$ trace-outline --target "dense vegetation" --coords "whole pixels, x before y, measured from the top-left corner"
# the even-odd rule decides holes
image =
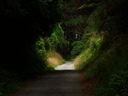
[[[51,68],[52,66],[47,66],[48,52],[50,50],[54,50],[58,51],[62,49],[66,44],[66,40],[64,40],[64,33],[60,25],[61,20],[62,21],[63,17],[61,5],[61,1],[59,0],[12,0],[14,1],[6,0],[1,0],[0,3],[0,23],[1,49],[1,57],[2,59],[0,65],[0,96],[4,96],[11,92],[12,92],[19,88],[22,84],[24,80],[27,80],[45,72],[49,70],[53,70],[55,68]],[[61,64],[64,61],[62,60]]]
[[[62,54],[66,60],[67,59],[75,58],[75,68],[83,70],[86,78],[95,78],[97,85],[95,89],[95,95],[100,96],[128,96],[128,55],[128,44],[127,46],[128,38],[128,26],[127,12],[128,0],[61,0],[12,0],[14,1],[6,0],[0,0],[0,21],[1,51],[1,57],[2,59],[0,65],[0,96],[6,96],[10,93],[21,87],[24,81],[35,77],[47,71],[52,70],[59,64],[65,61],[61,56]]]
[[[64,53],[68,53],[70,54],[63,54],[66,59],[72,59],[70,58],[74,56],[73,55],[75,55],[74,58],[76,55],[76,51],[75,53],[71,52],[73,47],[72,44],[75,41],[80,41],[84,31],[85,26],[84,28],[85,21],[86,21],[88,16],[85,14],[84,14],[78,9],[79,7],[82,3],[81,1],[83,0],[78,1],[76,0],[63,0],[62,5],[63,11],[64,9],[63,13],[64,11],[64,16],[65,18],[63,20],[62,24],[61,24],[64,31],[64,36],[68,43],[68,45],[66,49],[66,52]],[[70,53],[73,54],[71,57]]]
[[[75,59],[75,65],[77,69],[86,69],[85,72],[85,77],[88,78],[95,78],[96,81],[97,79],[97,87],[95,90],[95,94],[98,96],[127,96],[128,94],[128,55],[127,57],[128,52],[128,48],[127,44],[128,40],[127,35],[128,37],[128,31],[127,24],[128,26],[128,21],[127,16],[128,18],[127,11],[128,1],[126,0],[112,0],[114,1],[108,0],[103,0],[98,3],[95,4],[91,2],[89,5],[85,4],[80,7],[81,8],[86,8],[91,6],[92,5],[97,5],[95,10],[89,17],[86,24],[85,30],[83,36],[81,40],[73,43],[73,51],[76,55],[75,51],[76,52],[81,54]],[[82,48],[81,52],[74,50],[80,50],[80,48]],[[92,86],[94,85],[89,85]]]

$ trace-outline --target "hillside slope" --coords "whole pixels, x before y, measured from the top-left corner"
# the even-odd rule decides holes
[[[127,20],[128,15],[126,14],[127,10],[128,2],[127,0],[121,0],[123,1],[117,0],[112,0],[114,1],[108,0],[103,0],[103,1],[99,3],[97,8],[96,9],[91,15],[88,20],[85,30],[84,35],[81,41],[78,41],[84,43],[86,46],[83,52],[81,52],[79,56],[75,59],[75,65],[77,69],[79,69],[83,70],[84,74],[85,77],[88,82],[92,80],[92,82],[87,86],[91,89],[89,90],[94,90],[95,95],[100,96],[127,96],[128,94],[128,81],[127,83],[128,77],[128,50],[128,44],[127,46],[128,38],[128,26],[127,28],[128,22],[128,18]]]

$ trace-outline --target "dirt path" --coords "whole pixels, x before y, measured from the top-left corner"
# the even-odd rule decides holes
[[[28,87],[22,92],[18,95],[14,95],[17,96],[88,96],[84,94],[85,93],[81,91],[81,89],[79,81],[79,75],[78,71],[74,70],[57,70],[55,71],[54,71],[47,75],[39,79],[32,84]],[[71,65],[70,63],[69,65]]]

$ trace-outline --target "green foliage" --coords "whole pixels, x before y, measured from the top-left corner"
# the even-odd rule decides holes
[[[101,45],[100,45],[102,41],[102,39],[100,38],[92,38],[94,37],[91,38],[87,41],[88,47],[85,51],[85,52],[82,57],[82,58],[86,58],[86,62],[84,62],[84,64],[82,68],[83,68],[94,61],[99,54],[99,52]],[[91,73],[92,75],[93,70]],[[88,74],[87,73],[87,75],[88,75]]]
[[[56,27],[53,32],[50,38],[49,39],[51,43],[51,48],[57,50],[58,50],[65,47],[67,43],[67,42],[64,38],[64,32],[59,23],[58,25],[57,23]]]
[[[128,58],[127,54],[126,56],[127,52],[126,50],[125,53],[122,52],[121,51],[123,51],[123,47],[122,50],[119,51],[119,50],[116,49],[114,53],[115,53],[117,54],[109,53],[114,55],[110,56],[112,57],[108,56],[108,58],[106,55],[106,61],[101,58],[100,58],[102,62],[103,60],[102,64],[106,63],[106,62],[110,64],[111,65],[106,65],[109,66],[109,69],[105,68],[107,67],[102,67],[104,66],[103,64],[101,68],[100,66],[98,70],[99,72],[98,71],[99,77],[98,75],[99,81],[99,86],[96,90],[96,94],[98,94],[98,96],[116,96],[114,95],[123,96],[127,96],[128,94],[128,81],[127,83],[128,77],[128,70],[127,72],[128,64]],[[120,58],[119,55],[120,51],[121,53],[120,56],[121,54]],[[97,63],[101,63],[100,62],[100,61],[98,62],[97,60]],[[108,77],[107,78],[105,77],[104,76],[104,75]],[[101,64],[98,65],[101,66],[101,65]],[[102,75],[101,73],[102,71]]]
[[[45,44],[45,49],[47,50],[51,50],[51,46],[50,39],[46,37],[44,40]]]
[[[52,33],[51,38],[50,36],[50,41],[53,49],[57,49],[57,45],[60,43],[56,35],[56,33]]]
[[[0,68],[0,96],[7,96],[7,94],[11,93],[9,92],[14,92],[15,91],[22,86],[23,82],[24,81],[21,81],[18,75],[18,74],[10,72],[6,70]]]
[[[0,80],[4,80],[7,84],[3,83],[2,82],[0,86],[0,90],[4,90],[2,93],[4,94],[6,89],[9,89],[5,86],[9,86],[9,88],[10,92],[18,88],[15,88],[15,83],[19,83],[18,82],[17,78],[25,80],[28,79],[35,77],[40,74],[41,74],[45,71],[46,67],[45,60],[43,59],[47,58],[44,40],[40,38],[42,37],[49,36],[53,33],[54,29],[56,26],[56,24],[60,23],[63,17],[62,12],[61,5],[61,1],[59,0],[11,0],[13,1],[7,0],[1,0],[0,3],[0,26],[0,34],[2,43],[1,44],[1,49],[2,51],[1,56],[3,57],[1,62],[3,62],[4,63],[0,63],[0,67],[3,69],[8,70],[7,75],[8,73],[8,79],[6,80],[0,77]],[[15,81],[15,76],[10,77],[9,71],[10,73],[13,69],[15,75],[15,73],[17,73],[16,77],[17,77]],[[49,44],[48,47],[50,50],[50,46]],[[14,84],[14,88],[10,88],[13,86]],[[47,39],[48,45],[49,41]],[[1,75],[1,70],[0,73]],[[1,95],[1,91],[0,92]]]
[[[81,16],[81,15],[76,18],[72,19],[70,19],[70,20],[65,22],[64,24],[67,26],[77,26],[78,24],[85,23],[86,18]]]
[[[39,55],[39,53],[43,54],[45,58],[45,49],[39,50],[43,52],[41,52],[37,53],[37,49],[39,49],[44,47],[44,45],[42,42],[38,41],[41,35],[42,36],[50,36],[56,26],[61,20],[63,16],[62,15],[60,0],[14,0],[10,2],[10,0],[4,0],[0,1],[0,22],[0,30],[2,38],[0,39],[4,42],[1,43],[3,52],[2,54],[4,59],[0,62],[5,62],[2,64],[0,64],[0,66],[6,69],[11,70],[15,70],[23,76],[23,77],[27,78],[27,76],[30,72],[31,75],[30,76],[31,78],[32,74],[36,74],[41,73],[45,65],[44,61],[42,61],[42,59]],[[4,55],[10,54],[9,59],[10,60],[3,61],[8,57]],[[34,43],[38,42],[38,44],[37,45]],[[22,75],[26,74],[26,76],[24,76]],[[10,45],[9,47],[8,45],[9,43]],[[36,70],[36,66],[38,67]]]
[[[89,46],[85,45],[82,41],[74,41],[72,44],[73,48],[71,52],[71,54],[72,58],[76,57],[78,55],[85,50],[87,50],[85,49]]]
[[[97,77],[99,86],[96,90],[96,94],[99,96],[127,96],[128,94],[128,81],[127,83],[128,77],[128,70],[127,72],[128,65],[128,61],[127,50],[128,46],[125,43],[128,41],[127,36],[127,30],[128,32],[127,25],[127,20],[126,7],[128,6],[128,2],[125,0],[119,1],[121,0],[112,0],[114,1],[108,0],[102,0],[98,5],[98,6],[94,12],[92,13],[87,22],[85,32],[82,39],[85,44],[88,44],[88,48],[84,51],[78,56],[79,64],[78,64],[81,68],[85,68],[85,66],[89,65],[89,67],[86,67],[85,76],[88,77]],[[84,5],[80,7],[84,9],[84,6]],[[85,7],[89,7],[87,6],[85,6]],[[97,39],[100,38],[99,40]]]
[[[82,2],[86,2],[87,1],[78,0],[80,1],[72,0],[65,0],[64,2],[63,0],[62,6],[64,9],[64,15],[65,17],[62,23],[62,27],[65,33],[65,38],[68,42],[68,46],[67,47],[66,52],[63,53],[71,53],[73,47],[70,45],[75,41],[80,41],[82,37],[84,30],[85,26],[84,26],[87,20],[88,16],[85,12],[86,11],[85,10],[78,10],[78,7],[84,3]],[[66,55],[67,54],[63,54],[65,55],[64,57],[68,59],[68,58],[72,57],[68,54]],[[77,39],[76,37],[75,39],[77,33],[78,35]],[[84,12],[83,12],[81,11],[85,11]]]
[[[65,48],[67,44],[67,42],[64,37],[64,32],[61,26],[60,25],[59,23],[54,31],[55,32],[58,39],[60,43],[59,42],[58,49]]]
[[[42,58],[47,58],[47,54],[46,53],[44,40],[40,37],[40,38],[36,43],[36,49],[38,52],[38,53],[42,55]]]
[[[128,81],[127,83],[128,77],[128,71],[120,71],[116,72],[116,74],[112,74],[110,80],[110,82],[108,84],[112,91],[119,95],[123,95],[124,96],[128,95]]]
[[[85,67],[86,66],[94,61],[99,54],[99,53],[101,46],[102,39],[100,37],[98,38],[91,37],[87,40],[89,41],[85,41],[87,42],[82,44],[85,44],[83,45],[87,47],[84,49],[83,48],[83,53],[82,51],[78,57],[78,61],[80,61],[78,63],[80,64],[76,64],[76,68],[79,69],[84,69]],[[88,77],[90,76],[94,73],[95,74],[94,70],[90,70],[92,71],[88,71],[90,72],[85,75]],[[76,46],[76,49],[78,47],[78,49],[80,45],[78,46]],[[80,42],[79,40],[78,42]],[[77,50],[76,52],[78,52]]]
[[[81,9],[89,7],[93,7],[97,6],[97,3],[93,3],[89,4],[84,4],[77,9]]]
[[[128,71],[119,71],[114,74],[112,74],[109,81],[106,85],[98,87],[96,90],[97,95],[100,96],[109,96],[107,95],[112,96],[116,95],[119,96],[127,96],[128,94],[128,81],[127,83],[128,77]]]
[[[50,71],[55,70],[54,67],[45,67],[44,72],[46,72]]]

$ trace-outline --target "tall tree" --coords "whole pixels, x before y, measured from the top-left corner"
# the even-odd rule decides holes
[[[6,0],[1,0],[0,3],[0,27],[1,45],[1,49],[3,53],[1,54],[3,58],[3,63],[0,64],[0,67],[2,67],[10,70],[14,69],[15,70],[21,74],[27,74],[30,71],[31,73],[34,68],[33,74],[37,70],[35,66],[39,66],[37,67],[44,68],[42,67],[46,65],[42,62],[41,65],[37,63],[41,62],[36,55],[35,46],[36,41],[38,40],[40,36],[50,36],[54,29],[57,23],[61,21],[63,16],[62,17],[61,5],[60,0],[12,0],[14,1]],[[39,70],[41,71],[43,69]]]
[[[65,38],[68,42],[68,51],[70,52],[72,50],[72,46],[71,46],[74,41],[79,41],[81,40],[83,36],[82,36],[84,32],[84,28],[85,28],[88,17],[92,14],[90,13],[93,12],[97,5],[97,3],[101,0],[67,0],[69,1],[65,0],[67,1],[63,1],[63,4],[62,2],[64,13],[65,19],[63,20],[62,27],[65,33]],[[93,5],[92,3],[93,1]]]

